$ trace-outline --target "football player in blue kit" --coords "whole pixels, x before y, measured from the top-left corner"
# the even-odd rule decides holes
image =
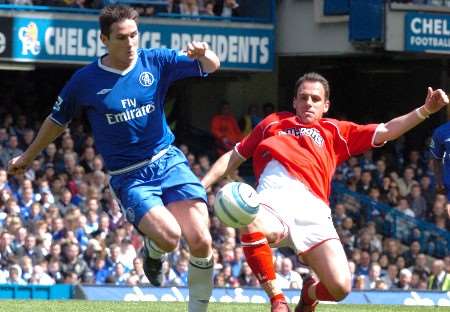
[[[436,180],[437,190],[440,192],[445,192],[447,196],[449,202],[447,205],[447,211],[450,217],[450,147],[450,122],[446,122],[434,130],[432,136],[429,149],[433,158],[433,170],[436,176]]]
[[[104,56],[77,71],[61,91],[51,113],[43,123],[35,140],[23,154],[11,160],[9,164],[9,174],[21,174],[44,148],[61,134],[74,116],[82,109],[86,112],[94,135],[96,147],[104,159],[111,178],[110,187],[119,202],[128,221],[133,224],[144,237],[144,263],[145,273],[153,285],[159,286],[162,279],[161,269],[165,254],[175,249],[182,234],[190,248],[189,283],[189,311],[206,311],[212,288],[213,266],[211,240],[208,225],[209,220],[206,203],[206,192],[197,177],[191,172],[184,154],[173,145],[174,137],[167,124],[163,107],[168,88],[174,81],[188,77],[202,77],[217,70],[221,66],[218,58],[205,42],[190,42],[184,52],[165,48],[138,49],[138,13],[131,7],[118,5],[104,7],[100,15],[101,39],[108,51]]]

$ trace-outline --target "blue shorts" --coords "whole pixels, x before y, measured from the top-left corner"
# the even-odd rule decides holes
[[[206,192],[199,180],[192,172],[184,155],[177,147],[170,146],[167,152],[157,160],[145,164],[141,167],[121,174],[111,176],[110,185],[118,201],[127,220],[137,228],[139,223],[144,215],[153,207],[166,205],[173,202],[186,200],[199,199],[206,202]]]

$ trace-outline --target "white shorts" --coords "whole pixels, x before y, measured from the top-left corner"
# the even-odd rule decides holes
[[[286,246],[291,248],[298,254],[306,252],[326,241],[332,239],[339,239],[338,235],[334,227],[331,216],[331,211],[327,204],[317,197],[301,182],[290,175],[283,165],[276,160],[272,160],[266,166],[260,177],[257,190],[260,195],[262,204],[261,207],[268,210],[279,219],[287,230],[284,237],[278,242],[271,247],[282,247]]]

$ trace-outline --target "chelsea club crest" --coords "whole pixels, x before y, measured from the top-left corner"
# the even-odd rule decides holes
[[[154,82],[154,76],[149,72],[142,72],[139,77],[139,81],[142,86],[146,87],[150,87]]]

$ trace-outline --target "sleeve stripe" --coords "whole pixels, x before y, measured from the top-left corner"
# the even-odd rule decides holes
[[[240,142],[236,144],[234,148],[234,150],[239,157],[243,160],[245,161],[247,159],[244,157],[239,153],[237,147],[241,144]]]
[[[50,114],[49,119],[59,126],[62,127],[64,127],[65,128],[67,124],[63,124],[58,121],[51,115]]]
[[[265,134],[265,133],[269,128],[270,127],[275,124],[280,122],[278,121],[278,119],[277,121],[274,121],[266,125],[267,126],[263,129],[262,134],[262,138],[264,138]]]
[[[441,157],[440,157],[434,153],[434,151],[430,149],[430,152],[435,159],[441,160],[443,158]]]
[[[378,145],[377,145],[374,143],[375,137],[379,128],[385,125],[383,124],[385,123],[380,123],[375,130],[372,138],[371,143],[372,147],[380,147],[386,144],[387,141],[385,141],[382,143]]]
[[[199,68],[200,76],[201,77],[205,77],[209,74],[207,73],[205,73],[202,68],[201,64],[199,60],[196,60],[198,68]]]
[[[337,125],[330,121],[326,120],[322,121],[325,123],[329,123],[331,125],[336,128],[337,132],[339,137],[345,144],[346,149],[349,156],[350,157],[352,156],[349,149],[348,144],[348,143],[344,138],[340,132],[338,127],[337,126]]]

